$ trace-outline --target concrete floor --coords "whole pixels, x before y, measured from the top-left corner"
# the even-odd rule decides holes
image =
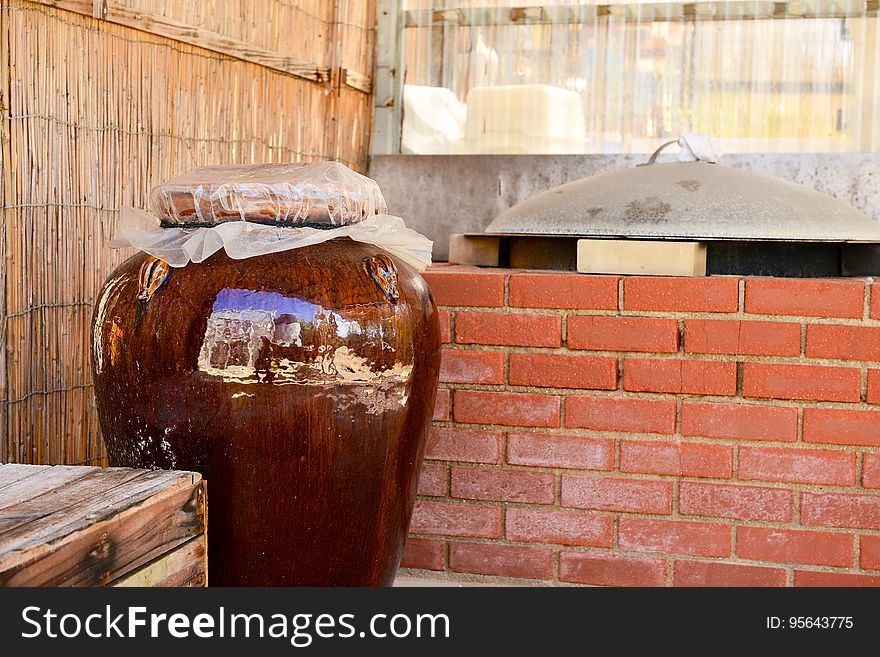
[[[398,573],[393,586],[398,587],[517,587],[528,586],[544,587],[552,585],[546,581],[534,580],[523,580],[476,575],[458,574],[453,574],[441,572],[419,571],[413,571],[406,569],[401,569]]]
[[[406,588],[417,587],[478,587],[487,585],[471,582],[461,582],[428,578],[424,577],[404,575],[399,575],[395,580],[394,587]]]

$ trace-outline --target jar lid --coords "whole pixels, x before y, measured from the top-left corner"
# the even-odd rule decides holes
[[[161,220],[163,227],[205,227],[231,221],[246,221],[273,225],[330,228],[357,223],[369,217],[387,213],[387,207],[377,183],[337,162],[218,166],[200,167],[155,187],[151,193],[151,206]]]
[[[487,233],[505,235],[560,235],[605,238],[639,238],[643,239],[822,242],[880,242],[880,226],[858,210],[843,201],[801,185],[751,171],[702,162],[676,162],[634,167],[587,177],[540,193],[508,209],[493,220],[486,229]]]

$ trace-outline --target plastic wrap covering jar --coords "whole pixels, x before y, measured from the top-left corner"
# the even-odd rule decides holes
[[[324,585],[371,586],[393,583],[412,511],[424,444],[430,425],[438,379],[440,344],[437,310],[425,282],[414,268],[376,246],[340,238],[309,246],[236,260],[219,250],[204,261],[177,268],[143,252],[127,260],[110,275],[99,296],[92,325],[92,362],[99,420],[112,466],[196,470],[209,481],[209,581],[211,585]],[[239,220],[290,226],[337,227],[384,213],[384,202],[375,183],[335,163],[310,165],[204,168],[170,181],[152,192],[153,210],[166,227],[208,226]]]

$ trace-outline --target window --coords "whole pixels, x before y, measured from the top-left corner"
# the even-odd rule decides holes
[[[678,3],[618,2],[599,4],[565,0],[527,6],[516,0],[404,0],[396,17],[396,34],[379,33],[380,51],[393,39],[391,51],[399,61],[395,103],[385,105],[400,133],[377,131],[378,152],[453,154],[462,153],[644,153],[688,130],[709,134],[725,152],[793,152],[880,151],[880,0],[817,0],[778,2],[730,0]]]

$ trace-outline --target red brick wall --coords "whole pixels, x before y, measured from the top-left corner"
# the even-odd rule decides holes
[[[880,292],[863,280],[614,277],[437,266],[425,275],[441,309],[445,343],[437,408],[403,565],[407,568],[568,583],[623,585],[880,585],[880,406],[880,354]]]

